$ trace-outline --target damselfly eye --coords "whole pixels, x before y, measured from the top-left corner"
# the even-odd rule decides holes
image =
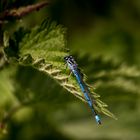
[[[68,56],[67,56],[63,58],[65,59],[63,60],[68,60]]]
[[[73,59],[73,56],[71,55],[70,54],[69,58]]]

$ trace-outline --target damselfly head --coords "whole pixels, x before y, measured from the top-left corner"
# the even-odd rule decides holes
[[[66,56],[65,55],[64,60],[68,61],[66,60],[74,60],[72,55],[68,55],[70,56]]]
[[[70,56],[65,56],[64,59],[66,62],[76,67],[77,67],[77,65],[72,55],[68,55]]]

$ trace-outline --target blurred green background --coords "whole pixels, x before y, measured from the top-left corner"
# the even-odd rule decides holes
[[[1,27],[1,32],[7,30],[12,33],[20,27],[30,28],[42,22],[47,17],[48,17],[60,24],[64,25],[67,29],[67,46],[79,65],[88,77],[87,81],[95,87],[97,93],[101,95],[101,100],[105,101],[109,106],[109,109],[116,115],[118,119],[117,121],[102,115],[101,116],[103,124],[100,126],[96,125],[87,106],[79,100],[66,92],[45,75],[30,67],[12,66],[0,71],[0,112],[2,115],[3,109],[3,105],[8,111],[8,108],[13,102],[17,104],[24,98],[23,95],[25,89],[30,89],[34,96],[37,96],[37,101],[30,105],[21,109],[15,113],[10,121],[7,134],[0,135],[1,139],[15,140],[20,139],[41,140],[50,139],[54,140],[58,139],[85,140],[136,140],[140,140],[140,80],[140,28],[140,0],[68,0],[52,0],[48,6],[38,11],[33,12],[25,16],[19,20],[11,20]],[[16,7],[24,6],[40,1],[29,0],[28,2],[21,0],[1,0],[0,11]],[[16,87],[16,93],[11,84],[12,83],[7,82],[9,79],[13,81],[14,87]],[[45,97],[43,93],[48,92],[49,96]],[[45,84],[50,84],[48,89]]]

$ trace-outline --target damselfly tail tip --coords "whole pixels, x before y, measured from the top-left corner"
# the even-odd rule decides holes
[[[97,125],[101,125],[102,124],[100,119],[97,123],[99,124]]]
[[[99,116],[97,115],[95,116],[96,122],[100,125],[101,125],[101,121]]]

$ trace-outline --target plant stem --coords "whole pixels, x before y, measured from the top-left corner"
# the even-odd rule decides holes
[[[8,20],[15,19],[19,19],[24,16],[27,15],[27,14],[32,12],[33,11],[37,11],[46,6],[49,5],[49,2],[44,1],[34,4],[23,7],[21,7],[17,9],[13,9],[7,10],[1,13],[0,14],[0,23],[3,23],[7,21]]]

